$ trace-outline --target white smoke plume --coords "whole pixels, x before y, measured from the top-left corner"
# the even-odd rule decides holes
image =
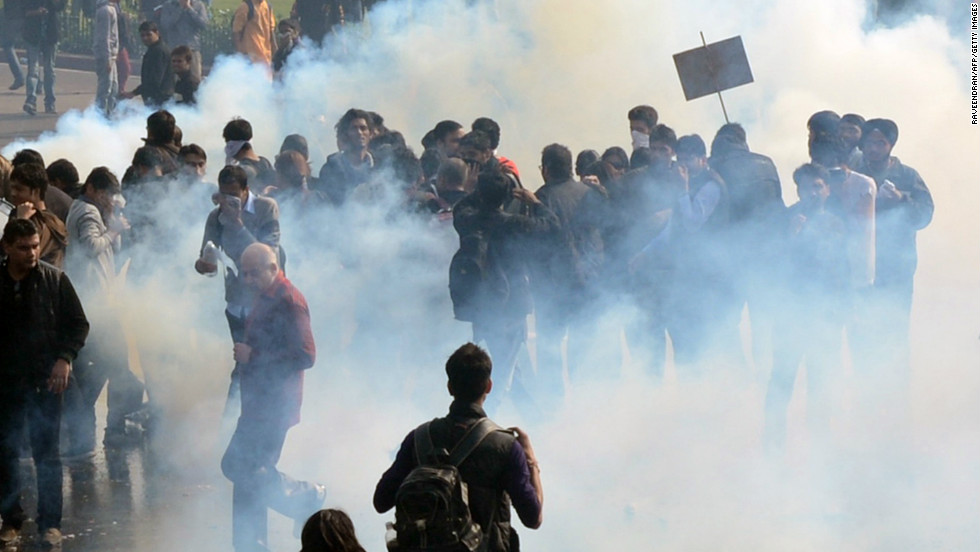
[[[790,437],[786,455],[766,456],[760,443],[765,373],[750,382],[710,368],[704,378],[685,382],[669,369],[664,382],[654,383],[637,370],[621,369],[617,333],[596,351],[592,377],[573,384],[562,408],[546,421],[528,420],[508,401],[494,416],[501,425],[525,425],[542,460],[546,524],[538,531],[519,530],[526,550],[973,550],[979,546],[980,402],[980,246],[978,129],[969,123],[968,6],[942,3],[942,18],[924,11],[891,28],[872,28],[863,2],[706,2],[499,0],[494,11],[484,3],[389,0],[373,9],[367,27],[336,38],[325,50],[297,54],[283,82],[271,85],[264,72],[234,57],[220,60],[201,89],[198,109],[173,108],[185,141],[207,149],[212,182],[223,164],[221,129],[230,118],[242,116],[254,125],[256,152],[271,158],[287,133],[308,137],[314,171],[336,147],[333,123],[351,106],[377,111],[420,152],[419,138],[439,120],[491,116],[503,126],[500,153],[518,162],[526,185],[537,189],[540,149],[555,141],[577,150],[629,144],[626,111],[635,104],[653,104],[678,135],[698,133],[708,142],[724,120],[714,97],[685,103],[670,55],[700,45],[699,30],[710,42],[741,35],[756,82],[724,93],[730,118],[746,127],[750,148],[774,158],[787,204],[796,201],[791,171],[807,160],[805,121],[822,108],[894,119],[901,130],[894,154],[923,174],[936,203],[935,219],[919,236],[919,265],[912,319],[912,383],[907,411],[866,413],[861,398],[874,395],[875,385],[859,390],[852,371],[843,369],[833,451],[809,446],[803,422],[805,387],[799,383],[790,408]],[[290,432],[279,468],[293,476],[323,481],[330,491],[328,505],[348,510],[367,549],[381,550],[384,521],[369,505],[375,483],[410,428],[447,410],[443,360],[470,335],[468,325],[453,321],[445,280],[456,234],[415,218],[385,218],[384,209],[356,208],[342,217],[329,209],[298,219],[283,208],[283,244],[289,256],[288,274],[310,301],[319,351],[317,365],[308,373],[302,423]],[[222,284],[193,272],[211,191],[197,189],[170,197],[158,210],[175,223],[165,225],[170,248],[156,257],[149,276],[132,282],[128,316],[149,378],[166,383],[160,395],[173,418],[172,447],[182,478],[204,478],[214,485],[213,493],[181,505],[192,525],[209,542],[230,543],[230,489],[216,468],[225,443],[218,431],[231,350],[222,310]],[[8,146],[4,155],[32,146],[50,160],[67,156],[83,174],[103,164],[122,174],[143,133],[146,111],[131,109],[106,122],[93,111],[65,114],[54,134]],[[272,549],[298,549],[284,520],[273,523]]]

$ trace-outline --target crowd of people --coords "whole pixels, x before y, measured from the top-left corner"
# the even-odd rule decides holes
[[[396,493],[423,460],[420,439],[451,449],[485,418],[491,366],[518,403],[525,397],[545,411],[577,380],[603,314],[627,304],[637,314],[623,320],[629,355],[653,377],[662,377],[669,345],[679,375],[744,364],[738,326],[747,306],[754,342],[772,342],[772,367],[765,403],[765,441],[778,448],[786,434],[786,412],[799,368],[805,361],[810,428],[816,439],[828,430],[828,377],[842,362],[842,338],[846,333],[856,371],[873,370],[899,382],[908,377],[908,335],[916,261],[916,234],[932,220],[933,200],[920,174],[892,155],[900,131],[890,119],[820,111],[807,120],[809,160],[792,171],[798,201],[787,207],[773,160],[749,148],[745,128],[725,123],[708,142],[698,134],[678,135],[651,106],[639,105],[627,112],[633,152],[617,146],[574,153],[557,142],[542,148],[538,176],[500,154],[501,128],[492,118],[479,117],[468,127],[450,119],[438,122],[421,140],[421,156],[378,113],[351,108],[335,124],[338,148],[314,175],[306,138],[289,134],[272,162],[253,147],[253,127],[246,119],[234,118],[221,131],[226,146],[194,270],[224,276],[226,316],[235,351],[229,397],[241,414],[221,467],[233,484],[233,541],[237,550],[257,550],[265,543],[268,506],[301,522],[323,505],[324,486],[292,480],[276,469],[287,431],[299,421],[304,371],[315,365],[316,349],[306,298],[285,276],[288,242],[279,219],[338,217],[356,205],[383,205],[382,217],[427,220],[432,231],[456,230],[459,245],[449,264],[430,268],[447,275],[454,318],[471,323],[473,343],[459,349],[445,365],[454,401],[448,417],[410,432],[374,494],[379,512],[396,506]],[[64,391],[70,458],[90,457],[95,447],[94,404],[108,381],[109,407],[105,446],[123,446],[153,421],[143,403],[144,385],[130,370],[112,302],[120,250],[139,265],[141,250],[168,247],[146,206],[176,187],[206,183],[208,158],[203,147],[185,142],[174,115],[161,108],[146,119],[146,137],[120,180],[109,167],[95,167],[84,180],[67,158],[46,165],[39,151],[21,150],[3,168],[3,194],[12,206],[3,239],[3,349],[24,352],[3,366],[4,394],[1,423],[4,539],[17,533],[23,521],[14,474],[27,416],[40,493],[38,524],[42,532],[60,529],[60,455],[56,442]],[[494,550],[516,550],[509,522],[511,500],[525,526],[540,526],[543,495],[528,435],[487,424],[471,459],[458,460],[463,480],[486,492],[471,492],[471,509]],[[331,513],[311,517],[303,533],[326,535]],[[29,298],[49,307],[44,318],[25,306],[23,282],[34,282]],[[536,331],[536,360],[524,359],[530,314]],[[24,327],[45,328],[44,341],[25,338]],[[158,41],[156,26],[144,25],[143,36]],[[411,526],[396,512],[404,539]]]
[[[212,24],[209,3],[199,0],[147,0],[140,3],[138,14],[124,12],[119,0],[76,0],[75,6],[92,20],[92,51],[97,82],[95,105],[107,115],[112,113],[118,100],[139,97],[147,106],[160,107],[172,99],[179,104],[195,105],[197,90],[203,78],[202,34]],[[231,32],[234,51],[278,74],[292,52],[307,45],[319,48],[327,35],[344,27],[362,22],[372,2],[367,0],[295,0],[288,18],[278,20],[267,0],[243,0],[234,13]],[[27,89],[23,111],[32,116],[38,113],[37,101],[43,94],[45,114],[57,114],[55,60],[61,38],[59,17],[68,5],[68,0],[5,0],[3,9],[2,44],[13,80],[9,90]],[[136,32],[144,48],[138,86],[128,91],[126,86],[131,70],[131,56],[137,52]],[[22,44],[26,51],[26,74],[14,48]]]

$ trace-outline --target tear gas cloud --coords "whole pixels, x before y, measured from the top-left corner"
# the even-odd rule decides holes
[[[978,187],[980,134],[969,123],[966,23],[969,13],[909,16],[899,27],[866,30],[866,5],[855,1],[793,2],[499,1],[494,12],[480,3],[390,0],[375,7],[365,30],[336,37],[326,50],[347,49],[343,58],[314,50],[297,53],[283,82],[270,87],[264,72],[236,59],[221,59],[200,91],[198,109],[173,108],[185,141],[207,149],[212,182],[223,162],[221,127],[236,115],[253,123],[255,151],[270,158],[288,133],[308,137],[314,171],[336,147],[333,124],[350,106],[377,111],[413,145],[437,120],[492,116],[503,128],[500,152],[522,166],[525,185],[535,190],[541,183],[535,171],[542,146],[556,141],[576,150],[628,144],[626,112],[633,104],[652,104],[678,135],[698,133],[708,142],[723,121],[715,98],[684,102],[670,55],[700,45],[699,30],[711,41],[742,35],[756,82],[724,93],[730,118],[745,125],[751,149],[774,158],[787,204],[796,201],[791,171],[807,160],[805,119],[822,108],[896,120],[901,130],[895,154],[922,173],[938,206],[932,224],[921,232],[912,331],[911,389],[908,409],[878,410],[861,403],[885,382],[841,371],[833,450],[809,445],[804,428],[805,393],[800,384],[790,406],[789,439],[784,457],[765,456],[760,441],[766,375],[763,364],[748,379],[722,367],[704,367],[702,378],[686,379],[669,368],[662,383],[622,361],[618,331],[629,310],[607,312],[588,358],[595,359],[582,381],[573,381],[562,406],[546,419],[529,419],[509,400],[491,414],[500,424],[526,427],[544,466],[546,522],[540,531],[519,530],[526,549],[795,550],[969,550],[979,545],[977,490],[980,329]],[[383,203],[297,214],[283,205],[282,222],[288,274],[309,300],[319,352],[317,366],[307,374],[303,422],[289,433],[280,468],[291,475],[325,482],[331,494],[327,504],[348,510],[367,549],[381,549],[384,517],[374,514],[369,502],[374,485],[412,424],[444,414],[448,401],[442,363],[469,336],[469,325],[454,321],[446,287],[449,260],[457,244],[453,229],[411,217],[391,216]],[[124,314],[141,350],[141,363],[171,416],[172,434],[186,471],[219,479],[218,461],[226,441],[218,426],[231,359],[219,280],[193,273],[211,190],[191,188],[156,205],[168,246],[134,270]],[[145,110],[129,108],[107,123],[92,110],[62,116],[56,132],[31,143],[13,143],[3,154],[34,146],[49,160],[67,156],[83,174],[103,164],[122,174],[143,133]],[[297,548],[280,524],[273,549]],[[213,503],[197,505],[213,519]]]

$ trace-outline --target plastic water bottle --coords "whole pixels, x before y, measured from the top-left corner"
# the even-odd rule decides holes
[[[202,254],[202,260],[209,264],[217,266],[219,255],[217,247],[210,239],[204,246]],[[206,276],[211,277],[216,275],[217,271],[206,273]]]

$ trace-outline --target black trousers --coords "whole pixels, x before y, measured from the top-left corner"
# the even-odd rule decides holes
[[[59,438],[62,404],[62,396],[34,386],[3,381],[0,387],[0,514],[4,523],[20,529],[27,517],[21,505],[20,495],[22,490],[21,469],[19,460],[24,424],[28,427],[30,440],[37,477],[38,499],[37,525],[41,533],[49,528],[60,528],[62,513],[63,497],[62,492],[63,478],[59,447]]]
[[[234,549],[239,552],[246,552],[259,549],[267,543],[268,507],[282,514],[297,520],[304,520],[319,508],[316,489],[313,484],[294,480],[276,469],[289,425],[281,421],[240,417],[235,431],[221,462],[222,472],[233,484],[232,525]]]

